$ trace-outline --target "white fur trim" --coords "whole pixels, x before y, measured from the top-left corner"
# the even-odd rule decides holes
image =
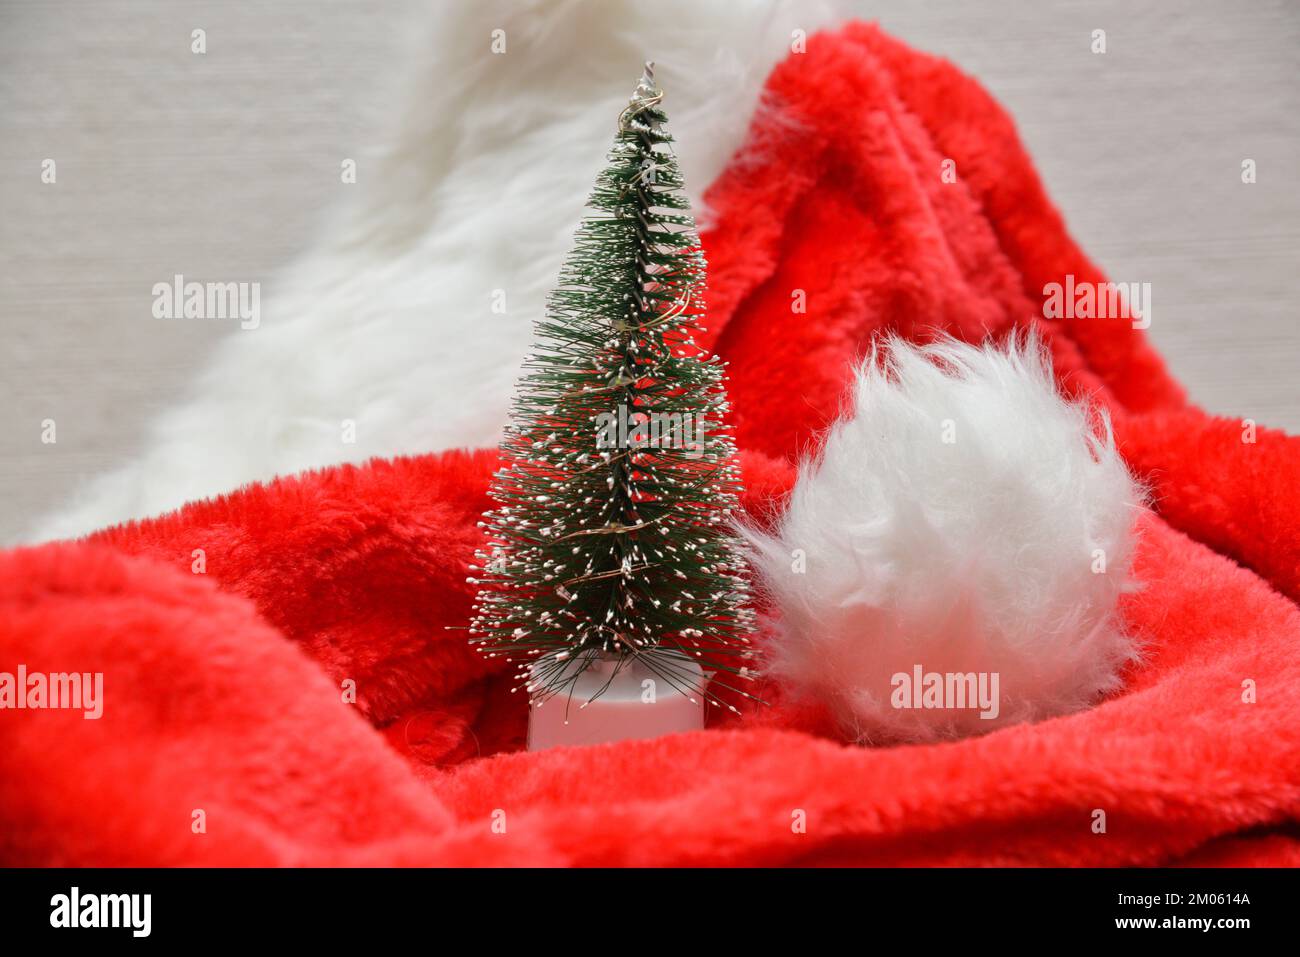
[[[780,611],[779,638],[771,644],[769,671],[789,686],[827,701],[854,740],[876,743],[950,738],[1080,710],[1117,687],[1119,671],[1137,652],[1116,618],[1117,598],[1128,585],[1133,524],[1143,496],[1115,450],[1107,419],[1059,396],[1041,344],[1032,339],[1002,348],[946,341],[921,348],[891,340],[858,369],[852,415],[831,429],[818,461],[805,464],[775,536],[751,532],[758,568]],[[896,674],[912,677],[918,664],[926,674],[998,674],[997,718],[983,719],[977,709],[895,708]],[[807,571],[795,570],[802,552]]]
[[[94,481],[74,502],[41,521],[27,541],[78,535],[124,519],[154,515],[254,480],[345,461],[497,443],[535,318],[556,278],[622,110],[647,58],[655,60],[689,193],[702,220],[701,195],[743,140],[767,72],[789,52],[793,29],[811,32],[833,20],[833,4],[758,0],[569,3],[496,0],[442,5],[413,39],[411,56],[419,63],[378,154],[361,162],[352,198],[315,249],[265,290],[260,329],[235,332],[218,348],[190,398],[152,423],[145,449],[131,463]],[[490,53],[492,30],[506,32],[506,53]],[[491,312],[493,290],[505,291],[506,315]],[[343,442],[345,419],[355,420],[355,443]]]

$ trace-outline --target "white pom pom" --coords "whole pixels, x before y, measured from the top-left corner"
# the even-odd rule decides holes
[[[772,676],[828,702],[851,737],[861,742],[923,741],[985,732],[1006,724],[1063,714],[1086,707],[1117,686],[1119,671],[1137,652],[1116,619],[1117,598],[1128,586],[1133,524],[1143,496],[1115,450],[1107,419],[1058,395],[1043,348],[1035,339],[980,349],[952,341],[920,347],[893,340],[858,369],[853,414],[830,431],[819,461],[805,464],[775,537],[750,531],[756,564],[780,611],[780,636],[768,651]]]

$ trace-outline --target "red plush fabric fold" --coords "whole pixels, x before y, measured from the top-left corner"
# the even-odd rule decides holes
[[[74,711],[0,711],[0,864],[1296,864],[1300,797],[1299,549],[1292,492],[1300,465],[1295,439],[1262,428],[1246,442],[1242,425],[1192,408],[1140,331],[1125,319],[1041,320],[1044,284],[1105,279],[1068,237],[1007,117],[979,86],[946,62],[910,50],[871,27],[856,25],[816,38],[773,73],[747,147],[709,192],[717,226],[704,238],[711,263],[711,342],[727,361],[750,514],[770,518],[794,480],[796,461],[840,410],[851,365],[885,329],[922,339],[941,331],[974,341],[1034,324],[1048,341],[1062,386],[1107,408],[1126,459],[1151,486],[1156,511],[1142,520],[1135,572],[1145,586],[1126,599],[1122,614],[1146,650],[1119,694],[1083,713],[941,745],[870,749],[840,744],[820,710],[767,689],[774,703],[690,735],[531,754],[521,751],[527,703],[465,640],[472,591],[466,583],[495,454],[453,452],[290,476],[91,538],[0,554],[0,670],[103,672],[104,716],[90,721]],[[944,159],[955,161],[956,183],[940,179]]]

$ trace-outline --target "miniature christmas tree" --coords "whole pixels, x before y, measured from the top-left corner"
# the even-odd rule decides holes
[[[733,440],[722,418],[727,409],[721,360],[704,352],[692,337],[704,312],[705,264],[672,148],[651,63],[619,120],[613,149],[587,203],[595,212],[584,220],[543,319],[536,324],[535,354],[528,357],[501,449],[502,463],[491,488],[497,508],[483,517],[490,541],[479,556],[478,596],[470,637],[486,655],[510,658],[535,705],[572,687],[584,670],[599,665],[612,675],[631,660],[680,693],[721,703],[701,678],[700,663],[717,674],[712,683],[745,694],[738,679],[750,679],[748,637],[753,620],[739,543],[732,531],[740,487]]]

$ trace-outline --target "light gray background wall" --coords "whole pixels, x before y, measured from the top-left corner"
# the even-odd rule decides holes
[[[134,454],[148,419],[182,394],[218,336],[240,333],[231,325],[141,323],[139,293],[164,276],[267,278],[306,246],[338,192],[338,156],[364,156],[413,24],[421,23],[431,0],[236,3],[157,0],[0,0],[0,411],[0,543],[16,537],[34,513],[56,506],[77,484]],[[891,0],[849,5],[917,47],[944,54],[980,79],[1012,113],[1049,189],[1081,244],[1115,280],[1152,282],[1154,341],[1196,400],[1209,409],[1300,432],[1300,339],[1295,306],[1300,287],[1300,4],[1283,2],[1078,3]],[[196,61],[188,47],[195,25],[220,38],[222,57]],[[40,185],[40,161],[58,158],[59,188]],[[59,423],[58,445],[40,444],[40,421],[48,416]],[[1087,49],[1092,29],[1106,29],[1109,51],[1098,57]],[[1239,164],[1247,156],[1258,163],[1259,183],[1242,185]]]

